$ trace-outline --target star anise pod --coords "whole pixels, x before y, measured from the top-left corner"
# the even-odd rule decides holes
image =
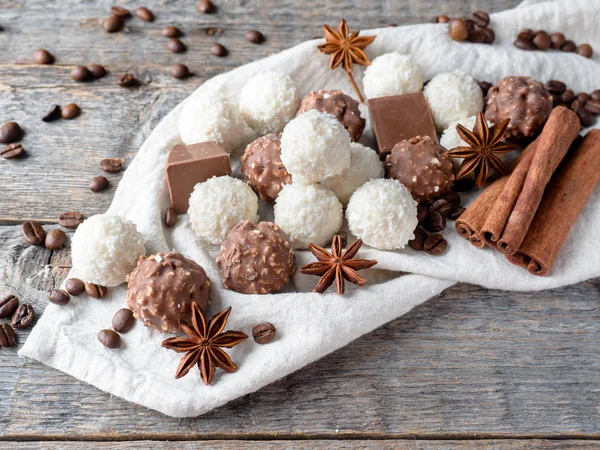
[[[174,337],[164,340],[161,345],[166,348],[177,352],[186,354],[181,360],[174,378],[178,379],[186,375],[192,367],[198,364],[203,382],[208,386],[212,381],[217,366],[228,372],[235,372],[237,368],[231,359],[220,347],[230,348],[244,341],[249,336],[239,331],[223,331],[231,311],[230,307],[218,313],[207,323],[203,313],[196,303],[192,303],[192,327],[182,323],[180,328],[189,337]]]
[[[323,25],[323,27],[326,43],[318,46],[318,49],[325,54],[331,54],[330,65],[330,69],[333,70],[341,65],[347,73],[354,88],[361,102],[365,102],[352,74],[353,64],[367,66],[371,64],[363,50],[374,41],[377,36],[359,36],[360,30],[357,30],[350,34],[346,21],[342,19],[337,30],[327,25]]]
[[[339,234],[333,237],[331,253],[321,247],[312,244],[308,245],[310,249],[319,261],[301,267],[300,271],[305,274],[322,276],[320,281],[312,291],[322,293],[335,281],[338,296],[344,294],[344,279],[350,282],[360,286],[367,284],[367,280],[359,275],[356,271],[369,268],[378,263],[374,260],[370,260],[354,258],[362,245],[362,240],[358,238],[346,251],[342,253],[341,238]]]
[[[469,146],[458,147],[447,152],[447,156],[458,158],[464,158],[455,179],[460,179],[472,173],[476,174],[476,185],[481,188],[485,183],[489,175],[491,167],[504,176],[507,172],[506,167],[502,160],[495,155],[502,154],[521,148],[517,145],[503,141],[506,129],[509,123],[510,119],[497,123],[490,128],[485,119],[483,112],[479,112],[473,132],[458,123],[457,127],[457,131],[459,135]]]

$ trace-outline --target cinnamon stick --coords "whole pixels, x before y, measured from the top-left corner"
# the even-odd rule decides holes
[[[524,267],[532,274],[542,276],[548,275],[573,225],[594,189],[600,182],[600,130],[596,129],[590,131],[585,137],[579,147],[570,152],[547,188],[542,201],[522,244],[516,254],[507,256],[508,260],[514,264]]]

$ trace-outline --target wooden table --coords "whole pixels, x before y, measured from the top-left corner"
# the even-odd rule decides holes
[[[43,365],[17,357],[17,348],[0,350],[0,448],[149,448],[196,448],[199,439],[213,448],[443,448],[598,447],[600,443],[599,397],[600,385],[600,279],[561,289],[534,293],[509,293],[459,285],[339,351],[267,387],[197,419],[176,420],[116,398]],[[51,251],[23,244],[19,224],[28,219],[54,224],[60,212],[75,209],[88,216],[105,211],[121,175],[110,175],[111,190],[95,194],[86,189],[91,177],[101,174],[98,161],[106,157],[122,157],[127,165],[159,119],[204,81],[218,73],[282,50],[321,33],[320,23],[336,24],[344,16],[352,28],[426,22],[438,14],[463,15],[474,5],[493,11],[515,6],[519,0],[388,1],[380,0],[221,0],[216,14],[202,16],[191,1],[149,0],[145,4],[157,14],[155,23],[131,19],[122,33],[107,34],[99,27],[113,3],[107,0],[83,1],[4,0],[0,4],[0,121],[16,120],[27,130],[23,143],[30,156],[18,161],[0,161],[0,288],[0,295],[12,293],[35,304],[40,314],[47,301],[45,292],[62,281],[70,266],[69,249]],[[74,83],[67,74],[77,64],[103,63],[110,72],[106,78],[88,83]],[[83,112],[77,119],[46,124],[39,120],[52,104],[79,103]],[[177,55],[169,53],[159,30],[172,23],[184,29],[188,52]],[[54,66],[14,64],[18,59],[28,58],[37,47],[47,48],[57,57]],[[186,62],[196,75],[181,82],[167,75],[170,63]],[[130,91],[114,84],[117,75],[132,71],[143,83]],[[248,44],[243,37],[248,29],[260,29],[268,38],[263,45]],[[227,58],[210,56],[209,46],[218,40],[231,50]],[[206,35],[212,26],[222,28],[221,36]],[[18,333],[22,343],[28,331]],[[135,8],[134,1],[122,5]]]

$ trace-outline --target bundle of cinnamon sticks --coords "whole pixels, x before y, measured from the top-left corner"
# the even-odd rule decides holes
[[[478,248],[488,246],[502,252],[511,263],[526,268],[532,274],[542,276],[548,275],[571,229],[589,197],[600,180],[600,130],[592,130],[582,140],[579,136],[581,126],[577,114],[565,107],[557,107],[553,111],[539,137],[527,147],[513,165],[511,173],[495,181],[475,200],[456,222],[456,230]]]

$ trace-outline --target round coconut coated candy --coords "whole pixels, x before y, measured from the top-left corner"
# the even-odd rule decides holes
[[[363,79],[363,83],[365,94],[368,98],[374,98],[420,92],[423,88],[423,75],[421,69],[412,56],[408,55],[403,55],[397,52],[393,52],[377,56],[367,68]]]

